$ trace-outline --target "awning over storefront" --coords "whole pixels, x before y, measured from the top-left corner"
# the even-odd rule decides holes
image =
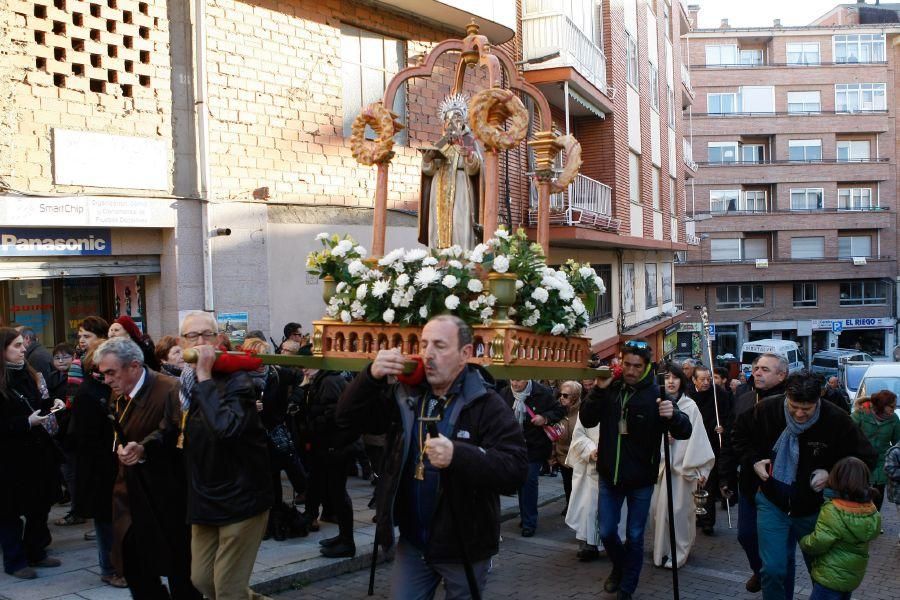
[[[159,256],[91,256],[61,257],[33,257],[26,259],[5,259],[0,262],[0,280],[57,278],[62,277],[86,277],[159,274],[161,272]]]

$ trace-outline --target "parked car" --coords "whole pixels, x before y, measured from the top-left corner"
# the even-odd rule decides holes
[[[810,366],[810,370],[821,375],[826,378],[833,376],[840,376],[842,364],[850,361],[871,363],[875,361],[871,355],[857,350],[849,349],[836,348],[818,352],[813,355]]]
[[[858,363],[852,362],[842,363],[842,369],[839,376],[847,392],[852,405],[854,401],[860,384],[866,372],[872,363],[866,362]]]
[[[900,362],[892,362],[890,363],[874,363],[868,367],[860,382],[856,397],[860,397],[869,396],[881,390],[888,390],[900,397]],[[900,407],[896,411],[900,416]]]
[[[786,359],[789,365],[789,374],[802,370],[804,366],[803,358],[799,348],[796,342],[788,340],[765,339],[744,343],[741,348],[741,370],[749,374],[752,370],[752,362],[760,355],[766,353],[770,353],[782,356]]]

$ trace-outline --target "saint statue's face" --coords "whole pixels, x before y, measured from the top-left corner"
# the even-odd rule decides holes
[[[462,111],[458,110],[452,110],[447,112],[444,118],[444,124],[445,132],[451,136],[457,138],[462,136],[466,130],[466,118]]]

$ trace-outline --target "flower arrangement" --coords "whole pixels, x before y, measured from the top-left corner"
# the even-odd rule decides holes
[[[434,315],[450,312],[469,323],[489,325],[494,318],[506,313],[491,290],[493,277],[504,276],[508,279],[515,277],[516,296],[508,312],[514,323],[531,328],[540,333],[569,335],[584,329],[589,321],[589,311],[581,296],[591,305],[599,294],[605,293],[604,283],[588,264],[568,263],[558,271],[547,267],[540,244],[530,243],[522,229],[513,234],[502,228],[495,233],[495,237],[469,251],[456,245],[439,251],[420,248],[393,250],[381,258],[364,260],[367,252],[350,238],[323,233],[316,237],[323,242],[324,249],[310,254],[307,260],[307,270],[322,277],[330,274],[337,282],[335,293],[328,301],[327,316],[349,323],[355,320],[386,324],[421,325]]]

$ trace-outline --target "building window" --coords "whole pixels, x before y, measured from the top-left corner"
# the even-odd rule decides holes
[[[873,208],[871,188],[843,188],[838,190],[838,210],[848,211],[869,210]]]
[[[676,193],[676,178],[670,178],[669,195],[669,204],[670,216],[673,218],[677,218]]]
[[[804,188],[800,189],[790,189],[791,205],[791,210],[821,210],[823,207],[823,199],[824,193],[822,188]]]
[[[808,162],[818,162],[822,160],[822,144],[821,139],[802,139],[800,140],[789,140],[789,160],[793,161]]]
[[[648,69],[650,90],[649,97],[651,107],[658,112],[659,110],[659,94],[658,67],[651,62]]]
[[[638,80],[639,76],[638,69],[638,52],[637,41],[630,33],[626,33],[626,51],[627,81],[636,89],[638,89]]]
[[[741,111],[745,113],[774,113],[775,109],[774,86],[742,86],[740,89]]]
[[[833,36],[834,44],[834,59],[836,63],[860,63],[885,62],[885,38],[883,34],[856,34],[854,35],[837,35]]]
[[[762,190],[752,190],[744,192],[744,205],[742,209],[747,212],[767,212],[766,191]]]
[[[734,212],[739,210],[740,190],[710,190],[710,213],[716,213]]]
[[[857,141],[837,141],[837,162],[865,162],[870,160],[870,142],[866,140],[861,140]]]
[[[711,239],[710,252],[710,261],[748,261],[768,258],[768,243],[766,238],[739,238],[721,239]]]
[[[796,308],[808,308],[817,306],[817,287],[816,283],[795,283],[793,286],[793,306]]]
[[[630,153],[629,158],[629,198],[632,203],[640,204],[640,162],[638,154]]]
[[[598,276],[602,278],[604,282],[608,287],[607,293],[598,296],[595,308],[590,317],[591,324],[611,318],[612,314],[612,272],[611,265],[607,264],[593,265]]]
[[[814,42],[805,42],[803,43],[789,43],[786,45],[787,53],[787,64],[792,65],[817,65],[820,61],[820,57],[819,44]]]
[[[664,304],[672,301],[673,287],[673,263],[665,262],[661,264],[661,277],[662,297],[662,301]]]
[[[660,186],[661,188],[660,169],[653,167],[652,170],[652,185],[653,207],[654,211],[661,211],[661,193]]]
[[[736,45],[708,45],[705,47],[706,53],[706,66],[727,65],[733,65],[738,63],[738,51]]]
[[[671,23],[670,10],[668,5],[664,2],[662,3],[663,21],[664,31],[667,38],[671,40],[672,38]]]
[[[856,84],[835,84],[835,111],[840,112],[879,111],[886,111],[886,83],[858,83]]]
[[[741,161],[745,163],[750,163],[761,164],[765,162],[765,158],[764,145],[760,144],[745,144],[741,146]]]
[[[855,257],[872,257],[871,251],[872,241],[871,236],[865,235],[863,236],[839,236],[838,241],[838,257],[841,259],[847,259]]]
[[[369,104],[382,99],[387,83],[406,63],[405,42],[348,25],[341,24],[341,44],[343,103],[343,136],[350,137],[353,123],[358,114]],[[398,115],[401,122],[406,123],[406,88],[402,85],[396,95],[393,112]],[[401,143],[405,144],[407,132],[406,128],[395,137]],[[370,137],[374,137],[373,133],[369,131]]]
[[[674,92],[671,87],[667,87],[668,99],[668,125],[673,131],[676,127],[676,116],[677,106]]]
[[[738,150],[738,142],[734,141],[728,141],[724,142],[708,142],[708,162],[712,164],[718,164],[733,163],[737,162]]]
[[[654,263],[645,263],[645,308],[657,307],[658,303],[657,274],[657,265]]]
[[[795,260],[824,259],[824,237],[793,237],[791,240],[791,259]]]
[[[788,92],[788,113],[817,113],[821,111],[821,95],[819,91],[800,91],[796,92]]]
[[[740,50],[740,65],[746,65],[757,66],[763,64],[763,51],[760,49],[753,49],[749,50]]]
[[[674,290],[674,306],[676,310],[683,310],[684,304],[684,290],[683,286],[676,286]]]
[[[737,93],[711,93],[707,95],[707,112],[710,114],[732,114],[736,112],[737,108]]]
[[[840,306],[871,305],[883,305],[887,304],[887,286],[885,282],[881,281],[876,281],[861,280],[855,281],[842,282],[840,285]]]
[[[725,285],[716,287],[716,308],[721,310],[728,309],[742,309],[763,307],[765,302],[763,285]]]

